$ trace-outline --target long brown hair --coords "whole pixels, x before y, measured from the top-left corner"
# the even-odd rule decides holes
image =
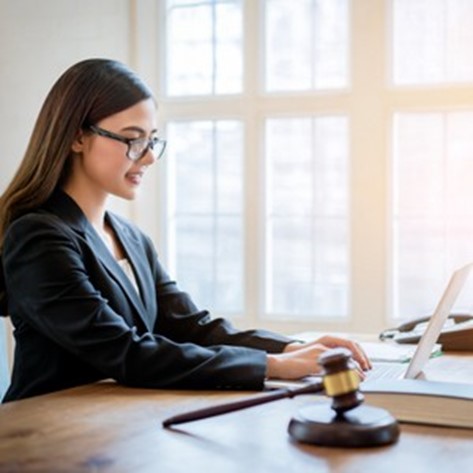
[[[23,159],[15,175],[6,190],[0,198],[0,254],[3,247],[5,233],[8,227],[15,219],[40,206],[48,199],[56,187],[64,182],[68,175],[70,159],[72,155],[71,146],[81,129],[86,129],[104,118],[119,112],[145,99],[152,97],[151,91],[135,73],[119,62],[107,59],[88,59],[74,65],[64,72],[51,89],[40,111]]]

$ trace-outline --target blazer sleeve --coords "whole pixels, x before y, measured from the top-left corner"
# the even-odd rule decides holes
[[[189,299],[176,291],[175,285],[166,278],[156,262],[155,270],[159,303],[163,311],[163,323],[158,323],[159,333],[138,334],[135,328],[129,325],[119,313],[111,308],[107,300],[91,282],[81,254],[81,248],[71,229],[43,215],[30,215],[18,219],[10,228],[6,237],[3,252],[5,277],[11,313],[67,351],[92,366],[106,377],[112,378],[121,383],[134,386],[149,387],[262,389],[265,376],[266,358],[265,351],[248,347],[213,344],[213,342],[239,340],[237,336],[222,322],[212,325],[207,316],[195,310]],[[181,322],[190,319],[184,326],[191,327],[189,341],[182,335]],[[207,337],[202,334],[207,329],[213,334]],[[208,347],[191,342],[205,341]]]

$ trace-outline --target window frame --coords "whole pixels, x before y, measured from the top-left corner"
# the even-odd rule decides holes
[[[164,0],[142,0],[133,3],[130,30],[132,41],[132,64],[157,92],[159,122],[184,119],[229,119],[242,120],[246,141],[244,146],[245,194],[244,210],[246,231],[245,240],[245,314],[233,320],[238,327],[263,327],[288,333],[337,331],[342,332],[376,333],[396,322],[391,311],[393,294],[392,167],[392,139],[393,118],[396,113],[442,109],[450,111],[473,107],[473,84],[414,86],[394,86],[391,81],[392,48],[391,44],[393,0],[351,0],[349,65],[350,87],[341,91],[315,92],[263,93],[264,73],[263,49],[264,31],[258,32],[257,25],[264,25],[263,0],[243,0],[244,35],[243,94],[235,96],[166,97],[163,92],[163,76],[161,66],[165,53]],[[348,278],[351,282],[349,304],[349,318],[342,320],[315,319],[311,321],[271,320],[261,317],[264,300],[264,199],[260,198],[256,206],[248,196],[265,195],[264,170],[264,119],[275,115],[346,114],[350,127],[349,225],[351,270]],[[132,216],[152,238],[165,265],[168,242],[166,236],[166,159],[152,169],[140,198],[134,203]]]

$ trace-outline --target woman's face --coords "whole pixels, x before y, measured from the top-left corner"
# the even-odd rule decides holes
[[[73,144],[73,150],[78,154],[74,157],[71,178],[72,183],[79,184],[81,191],[87,192],[90,196],[96,195],[100,198],[110,194],[130,200],[134,199],[144,174],[150,164],[156,160],[149,148],[142,158],[137,161],[133,161],[127,157],[128,145],[109,137],[86,132]],[[157,134],[156,115],[156,109],[154,101],[150,98],[139,102],[129,108],[108,117],[95,124],[99,128],[130,139],[143,138],[149,139]]]

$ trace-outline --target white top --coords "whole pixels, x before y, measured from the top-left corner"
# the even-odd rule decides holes
[[[138,294],[140,293],[135,274],[134,273],[133,269],[128,259],[124,258],[125,259],[117,260],[117,261],[120,266],[128,277],[136,290]]]

